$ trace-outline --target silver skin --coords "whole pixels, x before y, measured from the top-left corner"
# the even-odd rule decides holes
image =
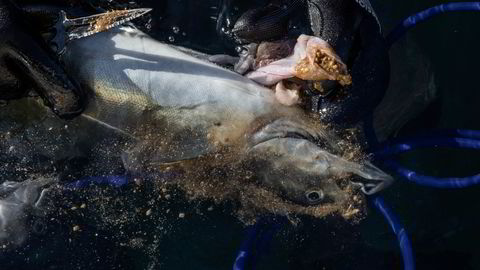
[[[233,72],[188,55],[155,40],[133,27],[122,27],[69,43],[61,59],[68,73],[75,77],[84,89],[90,91],[90,100],[83,117],[136,139],[137,146],[155,142],[151,147],[140,147],[124,149],[123,159],[126,167],[131,170],[141,170],[148,167],[199,160],[203,157],[228,152],[230,157],[255,166],[255,179],[267,187],[278,192],[293,202],[309,205],[322,203],[324,198],[335,201],[346,199],[334,179],[356,175],[370,181],[368,193],[373,193],[384,188],[392,181],[391,177],[366,161],[361,164],[352,162],[329,152],[336,150],[336,138],[329,134],[324,126],[313,121],[299,108],[282,106],[276,100],[273,92]],[[330,149],[323,149],[316,145],[317,140],[322,142]],[[232,159],[225,158],[224,165],[232,165]],[[217,159],[216,164],[223,165]]]

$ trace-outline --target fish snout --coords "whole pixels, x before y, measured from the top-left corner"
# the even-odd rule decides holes
[[[368,162],[360,163],[349,161],[341,157],[325,151],[314,143],[304,139],[292,138],[278,138],[263,142],[253,147],[251,152],[259,163],[258,169],[261,173],[260,182],[267,187],[278,191],[288,200],[304,205],[337,204],[347,201],[349,193],[345,190],[345,182],[359,187],[365,194],[373,194],[383,189],[393,181],[392,177]]]
[[[349,161],[337,156],[332,156],[334,157],[330,157],[331,170],[333,174],[339,175],[346,174],[351,176],[350,179],[351,183],[357,186],[359,186],[363,193],[367,195],[371,195],[376,193],[384,189],[394,182],[394,180],[392,176],[389,175],[383,171],[379,168],[375,166],[368,161],[364,161],[360,163]]]

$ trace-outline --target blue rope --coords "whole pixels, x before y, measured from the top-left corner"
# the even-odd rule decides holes
[[[447,130],[442,130],[432,131],[425,134],[420,134],[415,136],[418,137],[433,137],[431,136],[438,137],[455,137],[472,139],[476,139],[480,140],[480,131],[473,130],[453,129],[445,129]]]
[[[238,252],[235,260],[233,266],[233,270],[242,270],[246,269],[246,265],[250,262],[251,262],[253,256],[252,247],[255,240],[257,236],[259,228],[260,225],[257,223],[251,226],[249,226],[246,230],[246,235],[247,235],[241,246],[239,251]]]
[[[433,131],[422,132],[413,136],[407,136],[400,139],[395,139],[389,140],[388,144],[392,144],[412,139],[415,140],[421,138],[425,139],[440,138],[463,138],[476,140],[480,140],[480,131],[473,130],[455,129],[445,129],[441,130],[437,130]],[[368,128],[373,129],[371,124]],[[379,143],[376,144],[378,149],[378,145],[382,145]]]
[[[71,183],[66,184],[65,187],[68,188],[75,189],[84,188],[89,186],[93,184],[102,185],[110,185],[118,188],[125,185],[129,183],[127,176],[123,175],[119,176],[100,176],[83,178]]]
[[[375,157],[376,161],[381,163],[392,170],[402,178],[420,185],[425,186],[444,189],[449,188],[464,188],[480,184],[480,174],[466,177],[449,177],[443,178],[424,175],[418,173],[405,167],[394,161],[392,156],[398,154],[410,151],[417,149],[433,147],[446,147],[462,149],[480,149],[480,140],[474,138],[479,138],[480,132],[469,130],[445,130],[428,135],[424,135],[417,138],[413,138],[395,143],[385,145],[379,150],[375,152]],[[468,138],[456,137],[448,138],[449,135],[466,137]],[[435,137],[437,135],[446,137]]]
[[[373,197],[370,197],[374,205],[377,209],[385,218],[389,224],[391,228],[397,237],[399,245],[403,259],[404,266],[404,270],[415,270],[415,265],[413,252],[410,240],[409,241],[408,235],[405,229],[398,220],[398,219],[392,210],[388,207],[383,199],[383,198],[377,196]]]
[[[394,213],[380,196],[374,196],[369,199],[387,221],[397,238],[402,256],[404,265],[404,270],[415,270],[415,265],[412,247],[406,231]],[[254,269],[255,267],[255,256],[252,251],[255,243],[258,246],[263,244],[264,245],[271,240],[275,231],[277,230],[279,226],[269,229],[265,232],[260,231],[261,222],[257,222],[255,225],[249,226],[246,230],[246,237],[242,244],[240,249],[237,254],[236,258],[233,265],[233,270],[245,270],[248,264]],[[258,249],[262,252],[262,247]]]
[[[425,175],[420,174],[401,165],[395,161],[389,160],[384,162],[384,165],[391,169],[400,176],[405,179],[420,185],[425,186],[436,188],[445,189],[452,189],[465,188],[480,184],[480,174],[475,175],[467,177],[452,177],[442,178]]]
[[[381,150],[375,152],[375,157],[387,158],[390,156],[410,151],[417,149],[426,148],[431,148],[446,147],[462,149],[480,149],[480,140],[464,138],[452,137],[454,138],[442,137],[431,137],[421,138],[422,137],[403,141],[395,144],[388,144],[384,146]]]
[[[254,269],[256,268],[256,263],[261,256],[268,252],[270,245],[274,235],[286,221],[283,218],[274,222],[270,220],[263,219],[250,226],[246,230],[246,237],[242,244],[240,249],[237,253],[237,255],[233,266],[233,270],[242,270],[247,269],[246,266],[249,265]],[[255,246],[256,253],[252,252]]]
[[[450,12],[473,11],[480,11],[480,2],[460,2],[456,3],[447,3],[432,7],[411,16],[403,20],[400,24],[396,26],[386,38],[387,45],[389,47],[401,38],[407,31],[420,23],[440,14]]]
[[[123,175],[98,176],[85,177],[65,185],[66,188],[75,189],[84,188],[88,187],[92,185],[109,185],[118,188],[126,185],[132,182],[132,175],[127,174]],[[172,179],[181,175],[181,173],[175,172],[164,172],[162,173],[157,173],[154,175],[142,175],[142,179],[160,179],[165,180]]]
[[[364,121],[364,129],[368,144],[371,149],[381,149],[377,151],[374,158],[378,160],[383,159],[383,164],[394,170],[397,174],[410,181],[426,186],[440,188],[458,188],[472,186],[480,183],[480,174],[474,176],[462,178],[438,178],[419,174],[402,166],[393,160],[386,160],[387,157],[404,152],[420,148],[431,147],[450,147],[461,148],[480,149],[480,132],[469,130],[453,130],[439,131],[394,144],[392,143],[381,148],[373,127],[373,115],[372,115]],[[385,38],[388,48],[397,41],[411,28],[424,21],[442,13],[464,11],[480,11],[480,2],[461,2],[457,3],[449,3],[436,6],[420,12],[407,18],[401,23],[395,27],[393,31]],[[374,205],[383,215],[396,235],[402,254],[405,270],[415,270],[415,264],[410,241],[405,230],[398,221],[391,209],[387,206],[382,198],[377,196],[372,199]]]
[[[390,156],[412,150],[421,148],[432,147],[448,147],[459,148],[480,149],[480,131],[462,130],[457,129],[437,132],[424,136],[420,136],[400,143],[387,145],[375,153],[376,160],[382,160],[385,165],[394,170],[397,174],[406,179],[421,185],[438,188],[462,188],[471,186],[479,183],[480,174],[468,177],[460,178],[455,177],[449,178],[440,178],[429,176],[419,174],[402,166],[396,162],[392,160]],[[386,38],[387,45],[390,46],[403,36],[408,30],[420,23],[440,14],[449,12],[472,11],[480,11],[480,2],[460,2],[456,3],[447,3],[432,7],[411,16],[405,19],[398,25],[394,29]],[[378,148],[379,144],[374,132],[371,119],[366,119],[365,124],[366,135],[371,148]]]

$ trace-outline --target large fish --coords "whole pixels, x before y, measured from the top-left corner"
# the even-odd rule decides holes
[[[299,108],[283,106],[277,101],[273,92],[240,75],[182,52],[166,44],[160,43],[133,27],[122,27],[69,43],[61,59],[67,72],[88,92],[89,102],[85,112],[70,123],[35,111],[37,103],[30,101],[15,103],[0,109],[0,124],[3,152],[26,164],[27,156],[33,156],[31,164],[37,165],[38,155],[49,164],[56,160],[65,160],[85,152],[91,152],[94,162],[97,155],[107,155],[115,163],[121,161],[126,169],[137,175],[152,175],[165,172],[178,183],[190,183],[189,190],[202,189],[204,184],[220,191],[230,184],[256,186],[289,201],[293,205],[319,205],[328,213],[347,203],[351,194],[351,179],[361,180],[365,192],[374,193],[390,183],[393,179],[360,156],[351,155],[356,150],[329,132],[326,126]],[[119,144],[111,138],[112,133],[126,139]],[[104,141],[111,141],[108,151],[102,149]],[[97,167],[110,167],[101,158]],[[263,197],[254,187],[248,191]],[[241,194],[248,198],[249,194]]]
[[[123,158],[124,164],[129,170],[139,172],[176,168],[188,172],[195,171],[199,177],[202,166],[212,166],[233,168],[225,181],[247,170],[253,172],[253,180],[294,202],[306,205],[336,202],[345,199],[338,180],[355,175],[373,182],[370,193],[380,190],[391,181],[391,177],[366,161],[356,162],[345,159],[335,137],[327,132],[326,126],[319,123],[297,108],[285,107],[277,102],[272,91],[230,71],[191,56],[153,39],[133,27],[122,27],[84,39],[73,41],[67,47],[62,59],[66,69],[89,92],[90,100],[83,116],[135,139],[137,143],[124,151]],[[203,172],[202,177],[208,180],[209,175]]]

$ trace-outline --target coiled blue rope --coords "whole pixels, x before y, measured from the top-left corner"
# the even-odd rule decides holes
[[[419,185],[436,188],[445,189],[452,189],[465,188],[480,184],[480,174],[472,176],[466,177],[453,177],[441,178],[425,175],[420,174],[403,166],[398,163],[391,160],[384,162],[384,165],[388,167],[394,171],[400,176],[405,179]]]
[[[246,229],[246,238],[242,243],[241,247],[237,253],[235,261],[234,260],[233,270],[245,270],[247,266],[251,266],[251,269],[255,269],[256,263],[260,257],[268,252],[270,245],[274,235],[279,229],[285,221],[283,219],[275,222],[271,221],[262,220],[251,226]],[[252,252],[255,246],[256,253]]]
[[[389,47],[401,38],[408,30],[422,22],[423,22],[437,15],[449,12],[475,11],[480,11],[480,2],[459,2],[457,3],[447,3],[432,7],[418,13],[410,16],[402,21],[399,25],[397,25],[394,29],[386,38],[387,45]]]
[[[421,138],[422,137],[403,141],[395,144],[389,144],[385,146],[380,150],[375,153],[375,155],[383,158],[387,158],[394,155],[410,151],[417,149],[426,148],[431,148],[446,147],[464,149],[480,149],[480,140],[456,137],[433,137]]]
[[[67,188],[74,189],[84,188],[88,187],[92,185],[108,185],[114,187],[119,188],[133,182],[133,176],[128,174],[122,175],[98,176],[85,177],[70,183],[63,185]],[[162,179],[163,181],[167,180],[172,179],[181,175],[181,173],[173,172],[167,172],[163,173],[157,173],[154,175],[143,175],[142,178],[143,180],[148,179]]]
[[[91,185],[109,185],[118,188],[123,186],[129,183],[128,177],[125,175],[119,175],[115,176],[102,176],[88,177],[77,180],[71,183],[66,184],[65,186],[66,188],[75,189],[83,188],[87,187]]]
[[[416,172],[404,167],[392,159],[393,155],[416,149],[430,147],[444,147],[459,148],[480,149],[480,132],[471,130],[449,130],[437,132],[415,138],[395,144],[385,145],[380,149],[379,144],[374,132],[371,118],[365,121],[366,136],[371,147],[375,149],[379,149],[375,153],[376,161],[381,160],[383,164],[391,169],[403,178],[421,185],[438,188],[463,188],[475,185],[480,184],[480,174],[461,178],[457,177],[443,178],[439,178],[420,174]],[[387,45],[390,46],[403,36],[409,29],[437,15],[449,12],[474,11],[480,11],[480,2],[460,2],[456,3],[447,3],[435,6],[408,17],[395,27],[393,31],[386,37]]]
[[[376,208],[384,217],[397,237],[403,260],[404,266],[404,270],[415,270],[415,264],[413,252],[410,240],[409,240],[407,232],[394,213],[391,209],[385,202],[382,197],[378,196],[370,197],[371,201]]]
[[[233,270],[243,270],[247,269],[247,266],[251,266],[251,269],[255,269],[256,257],[253,252],[253,248],[256,247],[257,252],[267,252],[265,247],[272,239],[273,235],[278,229],[278,222],[276,227],[270,229],[265,232],[260,230],[261,223],[260,222],[246,228],[246,237],[237,253],[233,266]],[[371,196],[369,200],[382,215],[384,217],[397,238],[403,259],[404,270],[415,270],[415,264],[412,246],[407,233],[403,225],[399,221],[392,209],[386,204],[382,197],[378,196]]]
[[[241,246],[238,252],[233,265],[233,270],[245,270],[248,263],[254,265],[254,264],[251,260],[253,256],[252,253],[252,247],[258,233],[258,228],[259,226],[260,225],[256,224],[251,226],[246,229],[246,237]]]
[[[372,149],[378,149],[375,154],[375,160],[383,160],[383,164],[392,169],[399,175],[408,180],[424,186],[440,188],[459,188],[468,187],[473,185],[480,184],[480,174],[469,177],[459,178],[440,178],[429,176],[419,174],[402,166],[391,159],[393,155],[416,149],[430,147],[448,147],[461,148],[480,149],[480,131],[466,130],[459,129],[438,131],[407,140],[395,143],[390,143],[381,147],[373,129],[373,114],[365,120],[365,133],[369,144]],[[426,20],[442,13],[464,11],[480,11],[480,2],[460,2],[458,3],[447,3],[430,8],[413,15],[405,19],[398,25],[394,29],[386,38],[388,48],[397,41],[411,28]],[[385,203],[382,197],[376,196],[371,199],[376,208],[381,212],[388,222],[393,231],[396,235],[402,255],[405,270],[411,270],[415,269],[415,263],[411,244],[405,229],[401,226],[393,212]]]
[[[416,172],[401,165],[393,159],[394,155],[418,149],[427,148],[432,148],[445,147],[461,149],[480,149],[480,132],[471,130],[460,130],[447,130],[435,132],[428,135],[424,135],[406,140],[385,144],[376,151],[374,155],[376,162],[382,164],[392,170],[402,178],[420,185],[425,186],[444,189],[451,188],[464,188],[480,184],[480,173],[478,174],[466,177],[447,177],[443,178],[425,175]]]

